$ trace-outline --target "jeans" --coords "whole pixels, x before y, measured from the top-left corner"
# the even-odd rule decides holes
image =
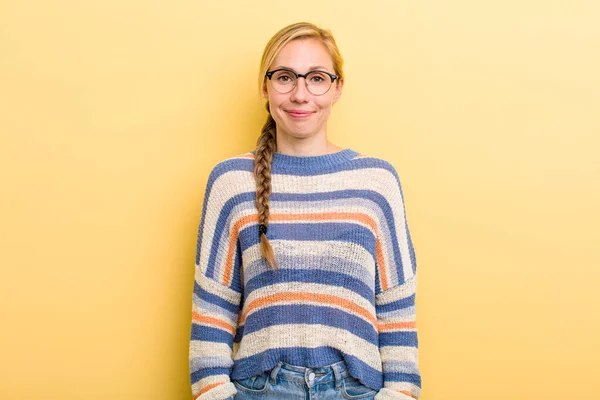
[[[281,362],[274,368],[259,375],[239,380],[232,380],[237,389],[237,393],[233,399],[238,400],[277,400],[281,399],[292,400],[325,400],[344,399],[351,400],[355,399],[366,400],[372,400],[378,391],[364,385],[350,375],[344,362],[341,361],[324,367],[311,368],[296,366]]]

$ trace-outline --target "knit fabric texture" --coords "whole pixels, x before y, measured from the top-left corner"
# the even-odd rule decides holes
[[[192,308],[190,355],[191,386],[194,397],[203,400],[223,400],[237,393],[231,380],[255,376],[273,368],[281,361],[298,366],[320,367],[344,360],[351,375],[378,392],[375,399],[417,400],[421,392],[421,377],[418,365],[418,344],[415,301],[417,282],[416,258],[407,222],[402,190],[397,171],[389,162],[346,148],[335,153],[316,156],[294,156],[276,152],[272,161],[270,207],[267,237],[272,245],[278,264],[276,269],[271,268],[261,254],[256,203],[256,183],[253,175],[254,151],[223,160],[213,167],[207,183],[198,234]]]

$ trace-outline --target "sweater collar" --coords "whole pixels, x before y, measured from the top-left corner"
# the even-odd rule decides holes
[[[335,153],[313,156],[297,156],[285,154],[277,152],[274,153],[272,164],[272,172],[316,172],[333,168],[340,164],[341,164],[354,158],[358,153],[350,148],[346,148]]]

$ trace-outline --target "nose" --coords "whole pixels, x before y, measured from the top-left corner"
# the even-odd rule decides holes
[[[299,77],[293,90],[290,92],[292,101],[301,102],[305,102],[310,95],[310,93],[308,90],[305,78]]]

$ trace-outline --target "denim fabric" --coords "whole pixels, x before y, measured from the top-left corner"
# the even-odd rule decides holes
[[[238,390],[234,400],[274,400],[278,399],[301,400],[327,400],[342,399],[351,400],[355,399],[366,400],[373,400],[377,391],[362,384],[350,375],[344,362],[342,361],[327,366],[315,368],[309,368],[291,365],[280,361],[275,368],[253,377],[232,381]]]

